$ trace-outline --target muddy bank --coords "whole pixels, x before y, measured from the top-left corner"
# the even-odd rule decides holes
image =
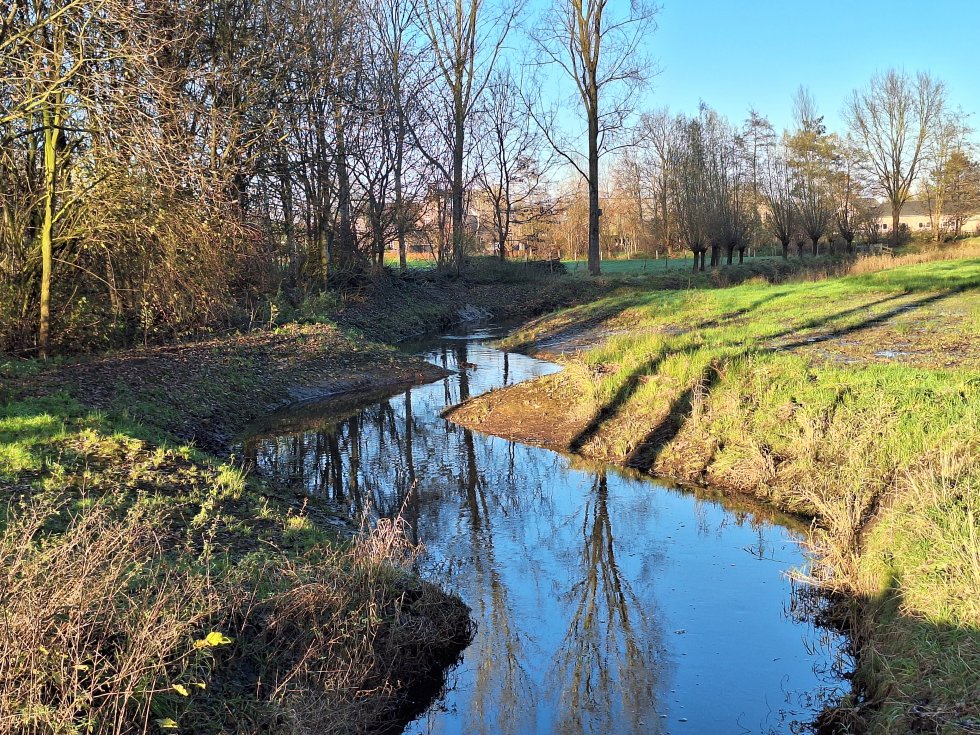
[[[396,389],[436,379],[445,372],[430,364],[384,346],[351,337],[332,325],[291,325],[285,327],[188,344],[118,352],[96,357],[72,359],[31,376],[0,380],[0,397],[16,399],[28,396],[41,396],[63,391],[87,408],[122,415],[218,456],[227,456],[230,442],[245,425],[288,404],[362,392]]]

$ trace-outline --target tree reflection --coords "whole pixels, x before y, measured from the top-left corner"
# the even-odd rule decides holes
[[[533,688],[530,677],[523,663],[526,659],[519,631],[514,625],[515,616],[510,604],[507,586],[502,580],[495,553],[493,519],[486,492],[487,483],[478,470],[477,457],[473,433],[468,429],[463,429],[460,483],[469,522],[469,538],[473,561],[473,574],[468,583],[476,588],[473,613],[478,623],[478,644],[483,651],[475,677],[467,731],[481,733],[515,733],[533,730],[527,719],[534,710],[526,706]]]
[[[573,610],[562,645],[555,657],[552,672],[561,700],[557,730],[562,733],[656,732],[661,729],[657,711],[658,685],[663,677],[658,653],[660,634],[648,610],[641,604],[619,566],[609,509],[609,496],[606,472],[596,474],[582,520],[582,545],[579,556],[580,577],[567,595]]]

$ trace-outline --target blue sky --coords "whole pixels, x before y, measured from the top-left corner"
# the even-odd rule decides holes
[[[893,67],[911,72],[923,70],[946,82],[950,104],[970,114],[973,127],[980,127],[980,0],[820,0],[812,3],[795,0],[658,0],[657,30],[647,38],[645,51],[658,62],[660,73],[654,77],[638,106],[640,111],[666,106],[676,113],[695,114],[702,100],[735,123],[745,120],[750,105],[771,120],[778,131],[791,125],[793,96],[801,83],[810,89],[830,130],[844,132],[841,114],[844,102],[854,89],[866,86],[874,72]],[[531,19],[549,0],[531,0]]]
[[[657,31],[649,38],[648,50],[659,62],[661,73],[653,79],[644,107],[667,106],[677,112],[694,113],[701,99],[734,122],[744,119],[750,105],[769,118],[779,130],[791,122],[792,98],[800,83],[809,87],[830,129],[841,130],[840,109],[853,88],[865,86],[874,72],[892,67],[927,71],[946,82],[950,103],[972,114],[972,124],[977,127],[980,110],[980,0],[889,0],[822,0],[816,3],[793,0],[662,0]]]

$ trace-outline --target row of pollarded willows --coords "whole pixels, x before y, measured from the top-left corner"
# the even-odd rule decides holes
[[[383,524],[356,540],[341,538],[322,510],[245,478],[237,468],[207,458],[191,448],[148,442],[149,429],[87,410],[61,394],[5,401],[0,414],[0,731],[17,735],[63,733],[373,732],[397,722],[406,704],[406,686],[437,675],[470,638],[470,622],[466,605],[410,574],[413,549],[398,524]]]
[[[622,333],[570,360],[564,373],[543,379],[535,400],[546,414],[551,399],[560,435],[536,439],[609,460],[627,462],[673,478],[753,494],[777,506],[814,517],[812,577],[822,585],[861,602],[857,633],[859,699],[845,701],[839,715],[870,725],[875,732],[903,732],[927,726],[937,733],[972,727],[980,715],[976,693],[980,684],[980,611],[975,603],[980,571],[980,458],[975,435],[980,422],[980,355],[976,314],[980,284],[980,259],[937,261],[815,282],[747,284],[726,289],[677,293],[629,291],[555,315],[555,332],[598,322]],[[493,412],[472,404],[460,417],[473,416],[482,430],[496,431]],[[490,408],[506,400],[507,390],[485,399]],[[536,326],[538,336],[548,333],[548,322]]]

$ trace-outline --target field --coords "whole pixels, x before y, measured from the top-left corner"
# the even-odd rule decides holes
[[[510,346],[564,357],[564,373],[476,399],[452,414],[453,419],[480,429],[643,468],[675,479],[754,495],[785,510],[814,517],[812,578],[861,612],[849,618],[860,651],[856,699],[834,714],[849,727],[868,726],[875,732],[901,732],[922,727],[939,732],[956,732],[980,722],[980,451],[980,258],[918,263],[884,270],[858,264],[856,275],[775,285],[758,283],[701,291],[629,290],[540,319],[507,340]],[[532,417],[523,409],[529,402],[539,407]]]

